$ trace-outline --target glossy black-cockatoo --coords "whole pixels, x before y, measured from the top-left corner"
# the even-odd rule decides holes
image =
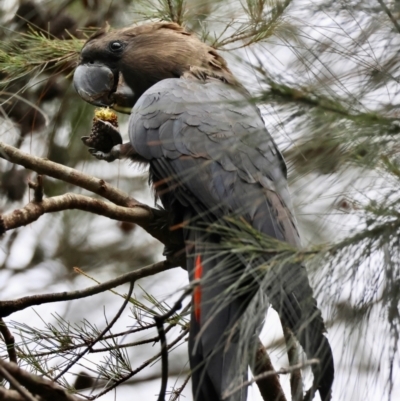
[[[299,237],[288,191],[285,163],[249,94],[230,72],[225,61],[216,51],[176,24],[159,22],[117,30],[101,30],[87,41],[81,52],[80,63],[74,74],[74,86],[83,99],[95,105],[131,109],[129,124],[130,144],[116,145],[109,152],[90,150],[97,158],[111,161],[126,153],[133,159],[148,163],[152,185],[170,217],[170,230],[180,230],[186,254],[186,265],[190,278],[201,283],[193,289],[189,345],[194,400],[199,401],[221,401],[227,393],[246,379],[251,347],[258,335],[266,311],[263,302],[265,298],[279,314],[282,324],[294,333],[308,358],[319,358],[320,364],[313,365],[314,385],[312,393],[318,390],[323,401],[330,400],[334,371],[331,348],[324,334],[325,329],[321,314],[314,299],[305,268],[301,264],[287,263],[267,264],[275,252],[270,249],[252,256],[250,251],[245,252],[246,240],[242,241],[242,251],[226,247],[233,235],[241,236],[240,228],[255,237],[270,238],[299,247]],[[245,401],[247,392],[243,387],[224,399],[231,401]]]

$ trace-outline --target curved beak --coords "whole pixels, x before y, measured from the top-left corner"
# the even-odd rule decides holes
[[[110,68],[103,64],[97,63],[92,64],[81,64],[75,69],[73,80],[75,89],[84,100],[96,106],[105,107],[109,106],[121,112],[129,113],[136,100],[135,95],[131,88],[127,85],[121,73],[113,72]]]
[[[118,77],[115,77],[111,69],[102,64],[93,63],[95,64],[83,64],[78,66],[75,70],[73,80],[75,89],[82,98],[86,101],[97,106],[111,106],[113,103],[112,94],[116,91]]]

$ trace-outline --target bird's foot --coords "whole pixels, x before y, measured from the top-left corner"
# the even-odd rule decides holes
[[[81,139],[85,146],[90,147],[89,152],[99,159],[101,160],[114,161],[117,154],[114,147],[123,143],[122,138],[117,128],[107,121],[105,121],[95,118],[90,136],[85,136],[81,138]]]
[[[103,160],[108,162],[112,162],[116,160],[121,158],[121,145],[116,145],[108,152],[104,152],[94,148],[89,148],[89,152],[96,158],[99,160]]]

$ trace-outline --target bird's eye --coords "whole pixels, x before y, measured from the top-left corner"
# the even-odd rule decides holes
[[[118,51],[122,50],[123,45],[122,44],[122,43],[118,41],[113,41],[115,42],[110,42],[109,46],[110,50],[114,52],[118,52]]]

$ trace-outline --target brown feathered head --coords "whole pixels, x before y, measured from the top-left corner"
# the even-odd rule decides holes
[[[74,74],[74,86],[83,99],[93,104],[101,106],[110,106],[117,109],[126,108],[131,108],[142,94],[153,85],[161,80],[170,78],[191,77],[198,79],[216,78],[237,86],[237,82],[228,68],[226,62],[214,49],[202,42],[194,35],[186,31],[180,26],[174,23],[157,22],[116,30],[102,29],[92,36],[85,44],[81,52],[81,61]]]

